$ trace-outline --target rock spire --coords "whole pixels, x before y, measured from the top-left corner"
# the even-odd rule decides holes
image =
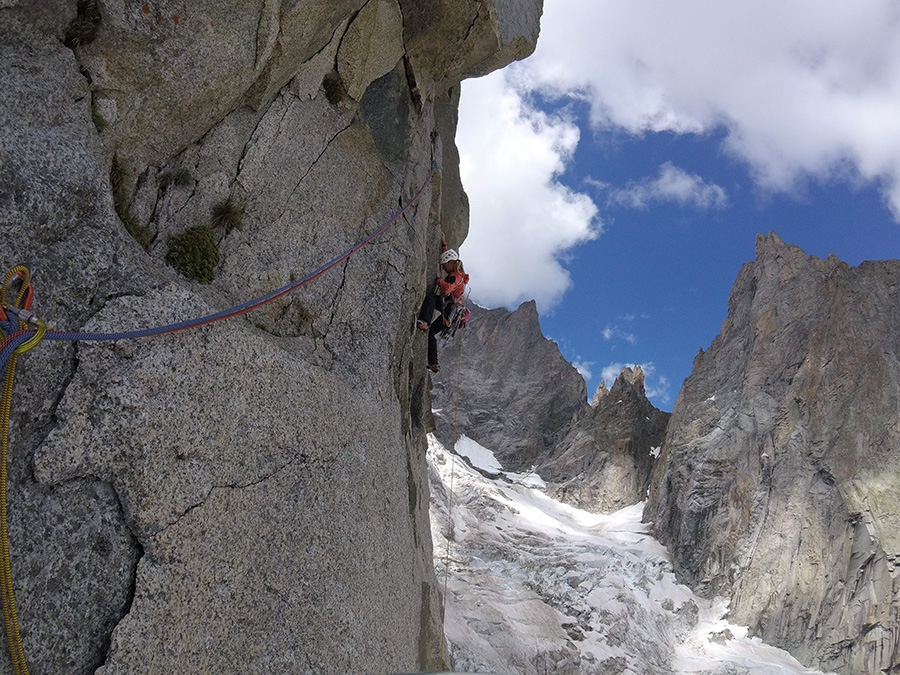
[[[655,469],[645,516],[661,541],[669,547],[678,575],[704,594],[731,597],[731,621],[748,626],[768,643],[787,649],[805,664],[840,673],[884,672],[898,662],[898,586],[900,463],[896,451],[900,440],[900,261],[866,262],[854,268],[831,256],[822,261],[770,234],[758,237],[756,260],[743,266],[730,296],[728,316],[709,350],[699,353],[675,405],[660,459]]]

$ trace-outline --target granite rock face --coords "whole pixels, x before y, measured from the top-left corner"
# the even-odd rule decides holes
[[[583,378],[561,355],[556,344],[544,337],[541,331],[535,302],[525,302],[513,313],[503,308],[488,310],[470,303],[471,318],[468,326],[457,334],[453,341],[445,344],[439,339],[439,358],[442,370],[434,379],[432,404],[436,411],[435,422],[438,437],[449,448],[462,433],[491,450],[507,470],[523,470],[541,462],[566,434],[574,420],[587,412],[587,395]]]
[[[610,512],[641,501],[646,497],[654,461],[664,441],[669,415],[653,406],[645,395],[643,370],[638,366],[633,369],[626,367],[609,390],[601,383],[592,401],[591,408],[556,447],[550,457],[539,464],[540,475],[551,484],[550,494],[560,500],[586,510],[598,512]]]
[[[655,468],[645,519],[653,521],[656,536],[669,547],[679,576],[705,594],[730,596],[732,621],[749,626],[765,641],[787,649],[805,664],[843,673],[895,672],[898,661],[898,590],[900,462],[896,454],[900,437],[900,261],[866,262],[854,269],[833,257],[823,260],[810,257],[772,234],[758,237],[756,261],[743,266],[730,297],[728,318],[708,351],[699,353],[676,403],[659,463]]]
[[[506,470],[519,471],[534,469],[548,484],[548,493],[578,507],[604,511],[612,510],[644,500],[656,452],[664,439],[668,414],[658,410],[646,399],[641,368],[625,369],[609,391],[602,385],[592,405],[588,405],[584,380],[574,367],[563,358],[556,344],[542,335],[534,302],[528,302],[511,312],[503,308],[488,310],[475,306],[468,326],[445,346],[439,345],[442,369],[434,379],[433,399],[436,435],[448,448],[463,433],[492,451]]]
[[[401,0],[405,24],[407,51],[414,66],[436,82],[455,82],[468,77],[480,77],[513,61],[524,58],[532,52],[537,39],[542,3],[533,1],[521,3],[514,0],[470,0],[466,3],[455,0],[434,0],[426,4],[415,0]],[[453,44],[458,47],[453,50],[435,50],[432,45],[435,40],[442,44]]]
[[[10,547],[24,649],[33,673],[289,672],[408,671],[440,668],[440,600],[432,572],[423,420],[424,346],[411,325],[437,258],[440,230],[457,246],[466,235],[467,219],[453,138],[459,78],[528,54],[537,36],[540,0],[511,18],[512,6],[477,2],[417,2],[418,11],[447,13],[436,33],[394,0],[279,0],[122,3],[116,0],[0,2],[0,221],[0,264],[29,266],[37,294],[35,309],[55,330],[112,332],[168,324],[218,311],[284,286],[356,244],[423,187],[434,163],[441,167],[414,205],[376,241],[313,282],[244,317],[154,339],[72,343],[48,340],[19,359],[10,432]],[[172,238],[199,226],[212,228],[216,252],[211,283],[195,283],[169,266]],[[478,26],[463,49],[445,28],[474,10]],[[466,67],[438,70],[465,50]],[[4,651],[0,672],[12,672]]]

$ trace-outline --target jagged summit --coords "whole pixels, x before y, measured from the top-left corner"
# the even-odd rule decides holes
[[[645,394],[644,377],[643,369],[638,365],[633,367],[625,366],[615,380],[613,389],[629,386]],[[607,396],[611,393],[604,380],[601,380],[596,390],[591,402],[591,406],[596,407]]]
[[[608,512],[643,500],[647,490],[654,459],[665,438],[669,414],[655,408],[646,396],[642,368],[624,367],[607,393],[595,397],[589,410],[539,466],[542,477],[552,483],[550,492],[560,499],[586,510]]]
[[[591,401],[592,407],[596,407],[603,398],[609,394],[609,390],[604,380],[601,380],[597,388]]]
[[[507,470],[533,469],[551,483],[549,492],[575,505],[598,510],[609,510],[641,501],[647,489],[653,458],[652,449],[662,444],[668,414],[658,410],[646,399],[642,368],[624,368],[609,391],[602,384],[591,405],[587,404],[584,380],[574,367],[562,357],[556,344],[542,335],[535,304],[529,301],[513,312],[502,308],[493,310],[475,309],[464,336],[445,349],[441,358],[446,367],[435,381],[433,399],[438,437],[449,446],[463,433],[493,451]]]
[[[844,673],[881,672],[897,660],[899,623],[895,612],[898,582],[894,561],[900,553],[898,506],[900,471],[896,450],[900,442],[900,261],[871,261],[854,268],[832,256],[822,261],[772,234],[757,237],[757,258],[742,268],[729,298],[728,316],[709,349],[699,355],[675,405],[660,460],[655,468],[645,518],[654,523],[654,532],[671,551],[679,577],[708,595],[730,595],[732,621],[748,625],[767,642],[786,648],[806,664]]]

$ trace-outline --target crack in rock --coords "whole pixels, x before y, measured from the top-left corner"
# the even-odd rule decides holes
[[[219,490],[242,490],[256,487],[272,479],[296,463],[306,464],[311,457],[302,453],[299,453],[263,475],[244,483],[240,482],[232,483],[214,484],[207,490],[202,499],[191,505],[184,511],[175,517],[171,522],[157,530],[152,534],[157,535],[179,524],[182,519],[198,508],[203,507],[213,492]]]
[[[295,193],[306,178],[318,164],[327,151],[335,140],[345,132],[352,127],[352,121],[335,133],[325,144],[321,151],[303,174],[297,181],[288,196],[284,201],[284,207],[276,220],[280,221],[284,216],[288,209],[293,199]]]

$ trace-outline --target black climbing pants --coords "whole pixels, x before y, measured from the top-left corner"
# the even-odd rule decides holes
[[[428,335],[428,366],[438,365],[437,346],[437,335],[444,329],[444,323],[443,316],[446,300],[444,296],[440,296],[432,291],[427,293],[422,305],[419,315],[419,319],[429,324]],[[435,316],[436,311],[441,313]]]

